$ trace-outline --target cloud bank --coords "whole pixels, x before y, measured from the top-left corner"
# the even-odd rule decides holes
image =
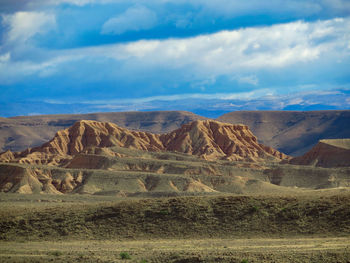
[[[302,0],[273,0],[269,2],[254,0],[247,2],[232,0],[207,1],[203,0],[184,1],[180,0],[149,1],[141,0],[54,0],[14,1],[4,0],[0,6],[0,90],[0,103],[38,101],[62,101],[75,104],[88,101],[105,101],[105,105],[116,106],[115,101],[138,100],[161,100],[165,98],[177,98],[178,105],[186,109],[186,105],[178,100],[195,100],[196,105],[200,105],[200,100],[206,100],[206,96],[221,100],[220,94],[234,101],[236,96],[244,94],[251,100],[263,95],[284,96],[288,94],[346,89],[350,86],[350,3],[345,0]],[[337,107],[329,101],[319,104],[331,108]],[[344,100],[340,105],[349,109],[349,100]],[[295,99],[295,104],[304,105],[305,100]],[[246,104],[241,99],[228,105]],[[271,102],[270,108],[275,109],[275,104]],[[266,108],[269,100],[264,100]]]
[[[28,59],[24,61],[7,59],[2,59],[3,70],[0,74],[0,79],[8,81],[8,70],[22,63],[12,82],[20,82],[28,73],[39,76],[49,68],[55,68],[56,72],[52,71],[52,75],[56,74],[64,74],[65,65],[76,61],[83,64],[88,63],[91,67],[98,66],[109,68],[111,72],[100,72],[110,79],[115,73],[114,69],[142,79],[141,72],[156,72],[160,67],[175,71],[186,72],[190,67],[193,80],[206,80],[213,78],[208,83],[213,84],[219,76],[225,76],[229,79],[254,86],[259,83],[259,72],[288,69],[296,65],[298,68],[306,65],[312,68],[322,67],[323,60],[327,58],[327,64],[339,64],[349,61],[350,44],[350,19],[337,18],[332,20],[320,21],[310,23],[301,21],[264,27],[225,31],[183,39],[157,40],[143,40],[125,44],[118,44],[51,52],[43,50],[37,50],[39,59]],[[24,28],[17,23],[18,14],[5,22],[13,21],[7,34],[9,44],[15,39],[23,41],[42,31],[44,26],[53,25],[55,20],[51,17],[38,14],[21,14],[19,16],[26,16],[31,22],[33,17],[42,19],[35,19],[35,25],[28,22]],[[8,58],[12,57],[11,51],[0,55]],[[84,67],[77,69],[84,74]],[[18,34],[22,30],[27,32],[24,34]],[[89,75],[89,67],[85,73]],[[27,48],[32,48],[29,44]]]

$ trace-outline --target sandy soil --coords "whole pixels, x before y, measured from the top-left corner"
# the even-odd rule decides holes
[[[350,258],[350,237],[340,237],[338,238],[308,238],[262,239],[215,239],[183,240],[159,240],[137,241],[82,241],[60,242],[30,242],[26,243],[0,242],[0,262],[107,262],[229,262],[349,262]],[[120,252],[125,252],[130,256],[130,260],[121,260]]]

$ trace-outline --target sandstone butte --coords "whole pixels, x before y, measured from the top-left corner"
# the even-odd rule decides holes
[[[58,131],[52,140],[39,147],[29,148],[21,152],[15,152],[7,151],[0,154],[0,161],[5,162],[11,162],[35,164],[63,165],[77,154],[84,153],[91,153],[91,148],[106,149],[109,147],[117,146],[146,151],[152,151],[156,152],[165,151],[179,152],[198,156],[207,160],[214,160],[221,159],[235,161],[261,161],[266,160],[279,161],[290,158],[288,156],[272,148],[259,143],[248,127],[249,126],[238,124],[234,125],[211,120],[199,120],[184,125],[178,129],[165,134],[154,134],[146,132],[134,131],[119,127],[113,123],[81,120],[77,122],[69,128]],[[114,153],[109,151],[111,155]]]

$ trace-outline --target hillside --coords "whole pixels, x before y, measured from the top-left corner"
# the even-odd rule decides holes
[[[61,194],[70,193],[125,196],[170,196],[174,195],[230,193],[239,194],[252,194],[301,192],[297,187],[313,189],[340,187],[349,187],[349,168],[333,169],[326,169],[307,166],[303,167],[278,163],[282,160],[288,161],[289,157],[269,147],[259,144],[256,138],[245,125],[235,125],[206,120],[189,123],[172,132],[164,134],[153,134],[145,132],[133,131],[119,127],[113,123],[92,121],[79,121],[69,128],[58,132],[52,140],[38,147],[19,152],[8,151],[1,154],[0,159],[3,163],[0,167],[0,191],[14,193],[38,193]]]
[[[314,146],[320,139],[335,139],[350,138],[350,110],[332,111],[310,111],[306,112],[288,111],[238,111],[225,114],[218,118],[219,121],[231,123],[241,123],[249,126],[253,133],[258,137],[260,142],[270,146],[288,155],[297,156],[304,154]]]
[[[235,124],[240,123],[247,125],[257,137],[261,143],[272,147],[289,155],[296,156],[304,154],[314,146],[321,139],[329,139],[350,138],[350,110],[344,110],[342,111],[316,111],[304,112],[282,111],[238,111],[225,114],[217,119],[218,121]],[[51,139],[57,131],[69,127],[79,120],[92,120],[115,123],[119,126],[133,130],[145,131],[155,133],[164,133],[169,132],[178,128],[184,124],[196,120],[202,120],[207,118],[188,112],[174,111],[159,111],[157,112],[126,112],[104,113],[84,114],[31,116],[7,118],[0,118],[0,151],[4,151],[8,149],[12,151],[21,151],[29,147],[36,147]]]
[[[133,130],[138,130],[156,133],[162,133],[171,131],[178,128],[182,125],[189,122],[200,119],[207,119],[189,112],[177,111],[157,111],[155,112],[119,112],[103,113],[81,114],[51,115],[25,116],[9,118],[0,118],[0,152],[6,150],[17,151],[21,151],[25,149],[39,146],[52,138],[57,131],[70,127],[76,122],[80,120],[92,120],[104,122],[111,122],[119,126]]]
[[[94,194],[123,193],[162,192],[166,193],[179,192],[213,192],[222,191],[235,192],[250,191],[260,187],[260,190],[279,191],[276,186],[262,181],[249,182],[249,178],[254,178],[255,171],[242,171],[239,167],[245,166],[260,169],[261,165],[254,162],[276,162],[289,157],[269,147],[259,144],[256,138],[245,125],[235,125],[206,120],[191,122],[172,132],[164,134],[155,134],[139,131],[132,131],[108,122],[87,121],[77,121],[73,126],[64,130],[58,131],[53,139],[39,147],[29,148],[21,152],[6,151],[0,155],[0,161],[8,163],[28,164],[26,165],[0,165],[0,191],[24,193],[47,193],[56,194],[73,192]],[[226,168],[223,164],[213,164],[205,162],[205,160],[219,161],[220,160],[241,161]],[[218,175],[222,176],[219,182],[209,177]],[[128,173],[127,180],[124,173]],[[244,179],[240,178],[244,174]]]
[[[271,148],[258,143],[256,138],[245,125],[235,125],[222,123],[215,121],[195,121],[184,125],[180,128],[172,132],[160,135],[139,131],[132,131],[118,126],[112,123],[106,122],[89,121],[83,120],[75,123],[72,127],[57,132],[54,138],[41,146],[16,153],[8,151],[0,155],[0,160],[7,162],[11,162],[61,165],[77,154],[82,153],[93,147],[105,148],[115,146],[148,151],[168,151],[177,152],[200,156],[204,159],[212,159],[241,160],[250,161],[287,159],[287,156]]]
[[[311,165],[321,167],[343,167],[350,166],[350,139],[331,139],[329,140],[321,140],[309,151],[302,156],[294,158],[289,161],[291,164],[304,165]]]
[[[350,197],[348,192],[336,196],[332,195],[325,195],[321,198],[310,195],[306,196],[255,196],[211,196],[132,200],[127,200],[111,204],[98,204],[87,206],[79,204],[65,206],[53,203],[49,208],[20,209],[9,214],[0,210],[0,240],[22,240],[35,241],[39,240],[102,239],[138,239],[145,240],[160,238],[186,239],[191,238],[236,238],[259,237],[287,237],[298,235],[311,236],[315,235],[340,236],[349,235],[350,211]]]

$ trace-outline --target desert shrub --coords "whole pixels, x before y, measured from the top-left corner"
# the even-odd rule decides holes
[[[244,259],[240,262],[243,263],[248,263],[248,260],[246,259]]]
[[[120,254],[120,258],[123,259],[131,259],[131,256],[126,252],[121,252]]]
[[[56,256],[56,257],[64,255],[63,254],[63,252],[59,251],[51,251],[50,253],[49,251],[49,255]]]
[[[168,215],[169,213],[169,211],[165,209],[161,210],[160,209],[160,214],[164,215]]]
[[[251,207],[251,212],[253,212],[254,213],[259,211],[259,207],[258,207],[254,205],[254,206]]]

